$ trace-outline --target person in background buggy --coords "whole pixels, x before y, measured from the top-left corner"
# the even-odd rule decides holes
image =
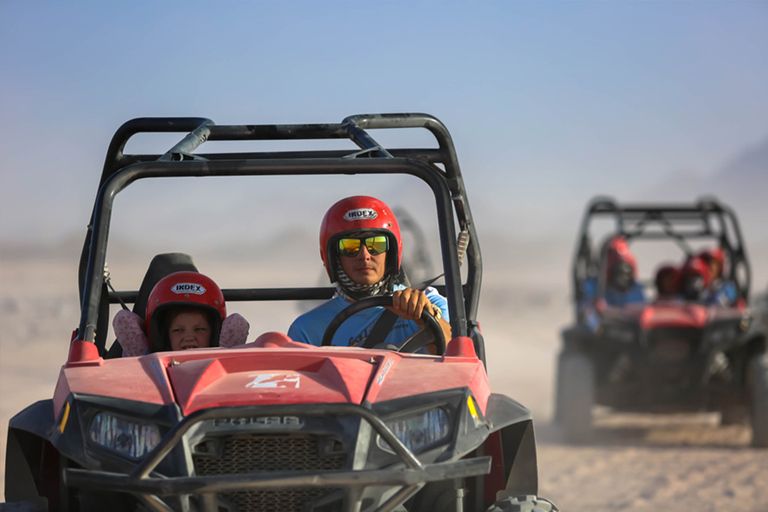
[[[427,307],[438,320],[447,341],[451,339],[447,302],[434,288],[428,287],[423,291],[406,287],[398,282],[402,253],[402,241],[398,222],[391,210],[384,202],[369,196],[353,196],[338,201],[325,214],[320,227],[320,255],[331,282],[336,284],[336,294],[331,299],[297,318],[291,325],[287,334],[292,340],[319,346],[326,329],[336,315],[352,303],[370,297],[393,295],[393,304],[389,322],[382,318],[386,308],[378,307],[361,311],[350,318],[339,327],[332,341],[332,345],[369,347],[383,344],[397,346],[419,330],[423,324],[420,318],[423,309]]]
[[[605,301],[607,305],[619,307],[634,303],[642,303],[646,302],[642,285],[637,282],[637,260],[630,250],[625,238],[620,236],[615,236],[608,241],[605,249],[606,259],[605,267],[606,271]],[[597,292],[597,277],[590,277],[585,280],[584,287],[584,298],[590,303],[595,300]]]
[[[731,281],[723,277],[725,260],[723,250],[719,248],[712,248],[700,252],[699,256],[706,264],[709,270],[710,284],[703,293],[703,299],[706,303],[711,304],[728,306],[736,303],[737,299],[737,293],[735,284]]]
[[[681,299],[681,272],[674,264],[662,264],[655,273],[655,286],[657,291],[656,298],[657,301],[665,301]]]
[[[224,296],[218,285],[206,275],[192,271],[179,271],[160,279],[150,293],[147,303],[145,319],[126,309],[118,311],[113,320],[113,327],[118,342],[123,347],[123,357],[144,355],[153,352],[222,346],[231,347],[244,344],[247,340],[250,324],[237,312],[227,316]]]
[[[683,299],[687,301],[703,302],[705,292],[710,283],[710,274],[709,269],[703,259],[698,256],[692,256],[687,258],[680,271],[681,293]]]

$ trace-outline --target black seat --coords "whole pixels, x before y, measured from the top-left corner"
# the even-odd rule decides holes
[[[165,253],[157,255],[152,259],[139,289],[132,311],[144,319],[145,315],[148,298],[152,290],[158,281],[166,276],[175,272],[184,271],[188,271],[199,272],[191,256],[184,253]],[[122,357],[122,347],[115,339],[106,355],[106,358],[117,358]]]

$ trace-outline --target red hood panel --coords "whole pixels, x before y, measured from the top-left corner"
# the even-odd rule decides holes
[[[237,357],[226,357],[192,360],[170,367],[168,371],[179,405],[185,415],[199,409],[210,407],[261,404],[330,403],[347,402],[359,404],[363,401],[365,390],[375,366],[368,362],[356,359],[328,357],[332,354],[312,352],[304,355],[292,349],[287,353],[283,350],[259,348],[248,350],[238,350]]]
[[[708,307],[696,304],[688,304],[672,302],[659,302],[654,305],[646,307],[640,318],[640,325],[642,329],[647,330],[662,328],[688,328],[701,329],[706,326],[708,319]]]
[[[468,387],[474,395],[479,407],[484,415],[490,391],[487,375],[481,362],[476,358],[458,358],[447,357],[442,359],[430,357],[401,357],[397,354],[385,353],[383,363],[380,364],[368,396],[368,401],[374,403],[409,396],[413,396],[441,390]]]
[[[174,396],[165,371],[166,362],[156,354],[140,357],[129,357],[106,360],[100,365],[64,366],[61,371],[54,396],[54,413],[57,414],[70,392],[107,396],[122,399],[165,405],[175,402]]]
[[[690,303],[677,300],[669,301],[659,301],[649,304],[633,304],[623,308],[611,307],[607,308],[604,314],[605,320],[610,321],[614,320],[637,323],[644,330],[649,330],[661,328],[683,328],[704,329],[709,322],[718,321],[740,319],[744,312],[737,308],[730,308],[719,306]]]
[[[448,389],[469,387],[484,413],[490,390],[483,365],[476,357],[458,356],[442,358],[404,354],[388,351],[335,347],[316,347],[292,343],[288,346],[246,346],[236,349],[199,349],[181,352],[170,352],[102,361],[97,365],[63,367],[54,398],[55,411],[59,411],[70,392],[85,393],[159,404],[169,404],[176,401],[185,415],[203,408],[222,406],[316,403],[373,403]]]

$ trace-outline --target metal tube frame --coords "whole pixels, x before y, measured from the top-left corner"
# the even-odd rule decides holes
[[[596,197],[588,206],[581,223],[579,241],[572,267],[573,288],[577,294],[575,298],[578,317],[578,294],[579,280],[577,263],[588,243],[589,227],[592,220],[599,216],[614,216],[616,223],[616,233],[639,239],[670,239],[669,234],[659,233],[629,232],[625,224],[628,220],[636,222],[642,227],[650,222],[660,224],[669,221],[701,226],[699,231],[690,231],[673,230],[675,235],[685,240],[692,239],[717,239],[725,242],[731,254],[732,260],[730,266],[731,279],[738,283],[740,297],[748,297],[751,280],[751,269],[747,258],[740,226],[734,210],[712,198],[705,199],[692,204],[619,204],[607,197]],[[598,275],[598,296],[603,297],[605,288],[605,274],[601,271]],[[736,278],[736,269],[739,265],[743,266],[745,274],[744,283],[739,282]],[[714,215],[718,225],[713,227],[709,221],[709,215]]]
[[[441,251],[446,284],[442,289],[447,294],[452,330],[458,336],[465,336],[478,325],[476,321],[482,272],[481,254],[454,147],[449,132],[439,120],[427,114],[368,114],[348,117],[338,124],[274,125],[243,125],[217,126],[207,118],[139,118],[127,122],[116,132],[110,144],[81,260],[81,318],[78,331],[80,339],[95,341],[99,303],[102,298],[102,282],[112,205],[116,194],[137,179],[153,177],[351,174],[409,174],[420,178],[428,184],[435,194],[440,229]],[[355,158],[342,151],[235,153],[202,154],[186,158],[205,141],[338,139],[349,138],[364,151]],[[367,129],[424,128],[429,130],[438,142],[438,148],[386,150],[369,135]],[[163,155],[126,155],[123,151],[128,140],[137,133],[188,132],[180,142]],[[468,266],[467,282],[462,286],[455,244],[454,211],[461,230],[467,231],[470,236],[466,258]],[[326,293],[323,289],[308,288],[306,293],[313,296]],[[276,290],[264,291],[264,295],[287,297]],[[246,297],[233,291],[232,296]],[[444,171],[436,166],[442,163]]]

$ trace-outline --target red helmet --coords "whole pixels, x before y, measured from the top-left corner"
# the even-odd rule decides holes
[[[336,273],[337,249],[333,246],[337,240],[345,235],[360,231],[373,232],[380,232],[388,236],[390,249],[397,246],[397,251],[388,251],[387,260],[387,274],[399,272],[402,253],[402,244],[401,235],[398,223],[391,209],[384,202],[369,196],[353,196],[341,200],[334,204],[326,213],[321,224],[319,238],[321,258],[331,281],[335,282],[337,278]]]
[[[698,256],[694,256],[686,259],[686,260],[681,270],[681,276],[684,277],[692,275],[698,275],[703,277],[704,287],[708,286],[711,281],[710,272],[705,260]]]
[[[700,252],[698,256],[707,262],[711,259],[716,259],[722,266],[724,263],[724,251],[718,247],[707,249]]]
[[[683,295],[687,298],[693,300],[699,299],[704,290],[708,287],[711,281],[709,269],[707,265],[703,259],[697,256],[688,257],[681,270],[681,282]]]
[[[635,256],[630,251],[627,241],[622,236],[615,236],[607,242],[607,255],[606,268],[611,269],[615,264],[622,263],[626,263],[631,269],[631,274],[633,279],[637,279],[637,261]]]
[[[607,247],[609,251],[613,251],[622,254],[629,253],[629,246],[625,238],[618,235],[611,238],[607,243]]]
[[[205,310],[211,324],[211,346],[218,346],[218,339],[222,322],[226,316],[226,307],[223,293],[217,284],[210,278],[200,273],[192,271],[179,271],[171,274],[159,280],[150,293],[148,300],[145,318],[146,326],[152,352],[170,350],[170,344],[164,323],[167,311],[174,306],[187,306],[198,307]]]
[[[713,247],[715,248],[706,249],[700,252],[698,256],[701,259],[708,265],[713,261],[717,261],[719,265],[719,271],[718,275],[710,276],[710,279],[713,280],[717,279],[722,276],[724,271],[725,259],[724,251],[718,247]]]

